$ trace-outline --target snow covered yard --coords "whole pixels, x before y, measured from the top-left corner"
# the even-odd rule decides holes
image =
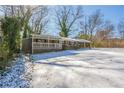
[[[124,48],[107,48],[98,48],[94,49],[90,49],[92,50],[86,49],[74,50],[70,50],[55,52],[31,55],[32,63],[28,56],[24,56],[21,58],[16,58],[15,62],[14,62],[13,66],[0,76],[0,87],[3,88],[15,88],[19,87],[23,88],[27,87],[42,88],[42,87],[49,88],[73,88],[78,87],[76,88],[83,87],[111,87],[124,87]]]
[[[65,88],[71,88],[78,87],[76,88],[83,87],[124,87],[124,50],[123,48],[117,49],[112,49],[114,48],[108,49],[104,49],[106,48],[102,49],[95,49],[89,50],[85,49],[79,50],[70,50],[58,52],[49,53],[32,55],[33,63],[33,70],[31,74],[32,78],[31,82],[30,87],[51,87],[56,88],[60,87]]]

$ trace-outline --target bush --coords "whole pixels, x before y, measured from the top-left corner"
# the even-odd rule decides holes
[[[102,42],[98,41],[94,41],[92,44],[92,46],[97,47],[103,47],[104,45]]]
[[[7,68],[10,64],[9,61],[12,57],[14,55],[10,55],[9,49],[8,48],[5,43],[3,44],[1,44],[0,47],[0,69],[1,71],[6,69],[6,66]]]

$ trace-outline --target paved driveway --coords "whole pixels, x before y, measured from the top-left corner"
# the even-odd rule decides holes
[[[95,87],[124,87],[124,51],[123,53],[124,49],[115,49],[116,50],[114,53],[114,49],[91,49],[93,50],[78,50],[76,51],[72,50],[61,52],[50,53],[35,55],[33,55],[33,59],[35,60],[33,64],[34,64],[32,75],[31,87],[42,88],[40,87],[51,88],[69,88],[92,87],[90,88]]]

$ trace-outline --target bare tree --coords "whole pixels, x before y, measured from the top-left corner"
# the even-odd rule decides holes
[[[28,25],[30,18],[32,15],[33,7],[31,6],[27,6],[13,5],[15,6],[11,5],[3,5],[5,6],[0,6],[0,10],[4,13],[5,17],[16,17],[17,18],[18,17],[21,22],[20,21],[21,24],[20,25],[22,28],[24,32],[24,35],[23,36],[25,37],[29,36],[30,31],[29,30],[30,26]]]
[[[79,33],[86,35],[90,36],[89,37],[89,38],[86,39],[90,39],[92,42],[93,36],[93,35],[100,27],[103,22],[102,17],[103,16],[100,11],[101,10],[96,10],[94,13],[88,16],[85,16],[83,21],[79,24],[81,24],[81,32]]]
[[[105,21],[101,28],[98,30],[97,31],[95,37],[95,38],[98,42],[98,40],[103,40],[111,38],[113,34],[112,33],[113,29],[114,31],[114,25],[109,21]]]
[[[121,39],[124,39],[124,20],[122,21],[118,24],[118,28]]]
[[[35,11],[33,16],[32,16],[30,21],[31,23],[32,31],[36,34],[40,34],[46,31],[45,30],[45,29],[49,20],[48,19],[48,8],[45,6],[39,6],[36,11]]]
[[[32,10],[35,8],[33,6],[25,5],[27,6],[21,5],[4,5],[0,6],[0,11],[4,13],[5,16],[10,16],[8,17],[13,16],[15,16],[18,17],[16,16],[20,17],[24,17],[28,16],[28,17],[32,15]]]
[[[5,16],[9,16],[16,17],[20,18],[21,22],[22,29],[24,32],[23,37],[26,38],[24,37],[29,37],[33,30],[34,33],[36,30],[36,33],[42,31],[45,26],[47,22],[47,20],[43,21],[44,20],[47,13],[47,7],[45,6],[35,6],[25,5],[27,6],[17,5],[18,6],[14,5],[15,6],[11,5],[7,5],[3,6],[0,6],[0,11],[1,11],[3,12]],[[31,21],[34,17],[33,23],[31,23]]]
[[[73,31],[72,28],[77,21],[79,19],[83,17],[82,7],[80,6],[76,7],[76,8],[69,6],[62,6],[57,10],[55,10],[56,14],[57,22],[58,28],[59,26],[60,31],[59,35],[63,37],[68,37],[72,32]]]
[[[88,23],[88,19],[89,17],[85,15],[84,18],[84,20],[80,22],[80,28],[81,30],[78,35],[79,38],[88,39],[89,39],[89,32]]]

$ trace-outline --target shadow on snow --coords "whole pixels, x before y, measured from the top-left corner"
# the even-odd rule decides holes
[[[35,54],[31,55],[31,57],[32,61],[41,60],[51,58],[60,57],[64,56],[73,55],[79,54],[78,51],[83,51],[90,50],[86,48],[86,49],[70,50],[64,50],[66,51],[53,52],[49,53]]]

